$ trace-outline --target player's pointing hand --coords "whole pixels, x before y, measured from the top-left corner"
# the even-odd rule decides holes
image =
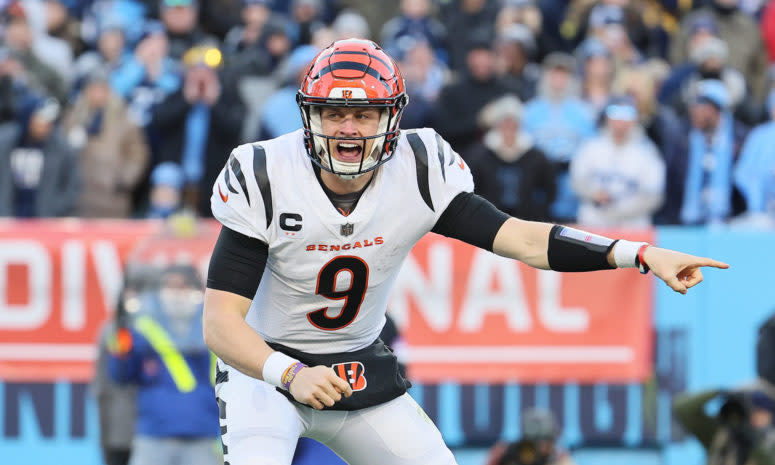
[[[292,396],[299,402],[310,406],[321,411],[324,407],[331,407],[342,398],[342,395],[349,397],[352,393],[352,389],[348,382],[337,376],[332,368],[322,365],[309,367],[301,369],[290,384],[289,390]]]
[[[730,268],[728,264],[708,258],[695,256],[675,251],[651,246],[646,249],[643,256],[646,263],[654,274],[661,279],[676,292],[686,294],[688,289],[700,283],[704,279],[700,267],[712,267],[724,269]]]

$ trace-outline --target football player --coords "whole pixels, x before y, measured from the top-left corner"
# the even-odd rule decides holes
[[[372,41],[351,39],[334,42],[313,60],[297,94],[304,128],[271,140],[242,145],[233,150],[212,191],[212,211],[223,227],[211,258],[205,299],[204,328],[206,342],[219,358],[216,383],[226,462],[231,465],[290,465],[297,437],[308,436],[323,442],[350,464],[387,465],[428,465],[456,463],[435,426],[406,392],[409,383],[401,376],[395,356],[378,338],[383,325],[388,298],[402,262],[417,241],[430,230],[542,269],[584,271],[631,267],[652,272],[681,294],[702,280],[701,266],[727,268],[724,263],[629,241],[611,239],[558,225],[524,221],[505,215],[473,192],[472,175],[463,160],[433,129],[399,130],[400,117],[408,101],[401,75],[394,61]]]

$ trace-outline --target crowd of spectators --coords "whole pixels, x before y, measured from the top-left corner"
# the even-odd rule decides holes
[[[91,218],[164,217],[182,207],[208,217],[211,185],[234,145],[275,136],[302,127],[294,96],[296,87],[312,56],[336,39],[352,37],[375,39],[396,59],[406,79],[410,100],[401,127],[434,127],[471,166],[479,191],[506,212],[528,219],[574,222],[599,227],[639,227],[654,224],[708,224],[729,222],[775,225],[775,65],[775,0],[159,0],[0,0],[0,216],[23,217],[77,216]]]

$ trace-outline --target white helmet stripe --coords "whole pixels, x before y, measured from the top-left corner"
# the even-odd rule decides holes
[[[365,89],[354,87],[337,87],[331,89],[327,98],[358,99],[367,99]]]

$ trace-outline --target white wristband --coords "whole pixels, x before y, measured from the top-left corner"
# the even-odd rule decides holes
[[[266,360],[262,369],[262,377],[264,381],[277,387],[283,388],[282,377],[286,370],[294,363],[298,363],[299,361],[279,351],[274,351]]]
[[[634,268],[638,267],[636,260],[639,248],[643,245],[648,244],[645,242],[635,242],[624,240],[618,240],[613,249],[613,257],[617,268]]]

